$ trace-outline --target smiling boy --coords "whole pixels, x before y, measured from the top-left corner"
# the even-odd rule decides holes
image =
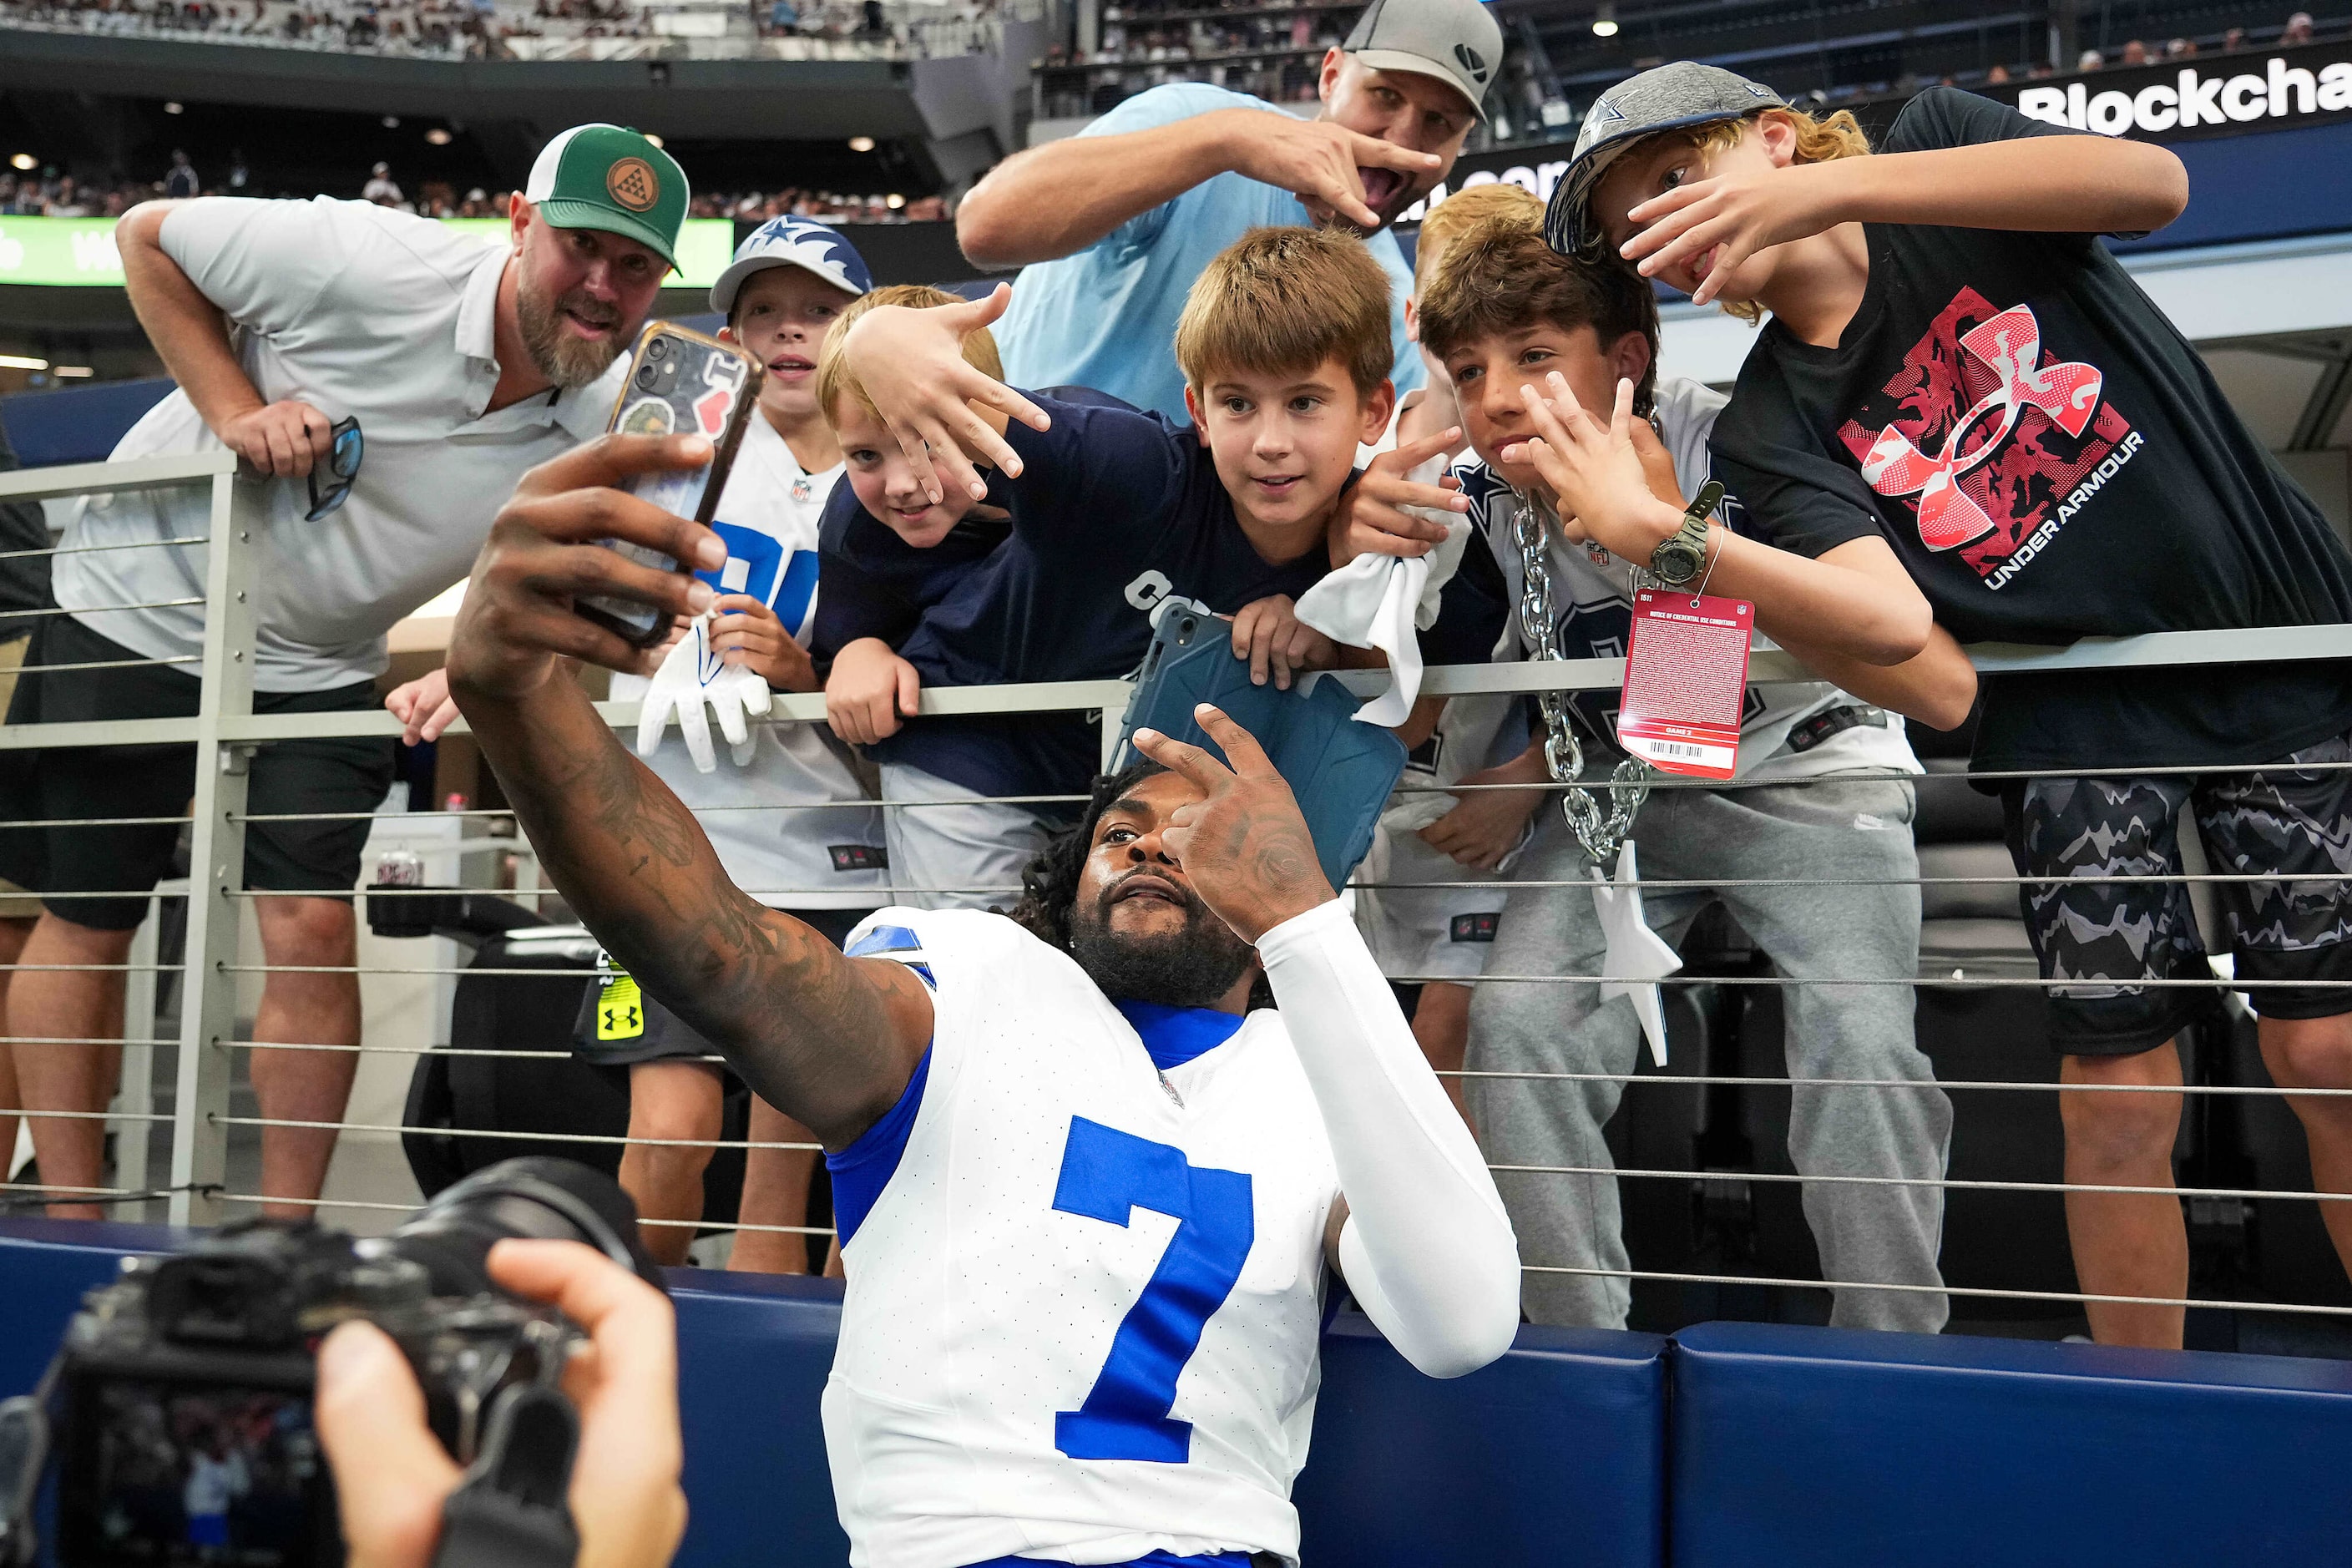
[[[1150,608],[1172,594],[1235,616],[1232,645],[1259,679],[1287,686],[1293,670],[1330,659],[1329,643],[1296,621],[1292,603],[1328,570],[1327,533],[1359,445],[1384,429],[1391,408],[1387,279],[1357,238],[1340,232],[1260,229],[1220,254],[1193,287],[1174,342],[1195,424],[1188,427],[1094,394],[1061,389],[1018,395],[967,362],[966,339],[995,318],[1006,296],[922,310],[877,306],[854,321],[840,342],[845,372],[878,398],[879,370],[960,394],[972,427],[942,435],[983,466],[995,462],[981,435],[1003,444],[1008,460],[992,468],[987,493],[1010,513],[1010,536],[949,597],[930,606],[898,651],[928,684],[950,685],[1124,678],[1139,668],[1151,634]],[[1099,730],[1074,713],[961,731],[963,795],[1083,795],[1098,763]],[[903,482],[880,520],[905,533],[930,516]],[[894,437],[851,465],[902,463]],[[895,864],[894,874],[910,897],[920,868]],[[908,477],[959,493],[941,473]],[[887,436],[894,410],[885,405],[873,417]],[[901,812],[893,832],[908,835],[915,814]],[[935,735],[957,732],[933,719],[919,728]],[[1001,402],[1025,411],[1020,422],[994,410]]]

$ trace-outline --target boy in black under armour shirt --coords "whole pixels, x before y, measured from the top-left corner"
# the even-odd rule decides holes
[[[1648,275],[1750,317],[1771,312],[1713,435],[1718,474],[1739,494],[1768,541],[1725,543],[1713,590],[1756,599],[1816,594],[1830,649],[1885,662],[1885,600],[1836,575],[1900,573],[1960,639],[2067,644],[2085,636],[2352,622],[2352,562],[2319,512],[2244,429],[2190,347],[2098,242],[2097,234],[2161,227],[2186,204],[2186,175],[2163,148],[2063,132],[1955,89],[1931,89],[1907,106],[1874,157],[1849,116],[1817,122],[1732,73],[1685,62],[1642,74],[1603,95],[1549,217],[1556,247],[1621,255]],[[2280,879],[2221,885],[2239,979],[2254,981],[2265,1060],[2283,1087],[2352,1087],[2352,993],[2309,984],[2352,978],[2352,918],[2340,848],[2352,836],[2352,773],[2312,767],[2352,760],[2352,665],[2319,661],[1988,678],[1975,766],[2097,774],[2011,781],[2003,795],[2021,876],[2179,876],[2180,813],[2190,810],[2221,868]],[[2210,978],[2182,883],[2025,886],[2022,903],[2044,977],[2099,983],[2050,996],[2066,1083],[2163,1085],[2181,1081],[2172,1037],[2204,996],[2141,981]],[[2179,1203],[2164,1194],[2071,1193],[2067,1208],[2077,1270],[2087,1293],[2183,1297],[2187,1254]],[[2062,1095],[2072,1184],[2169,1186],[2176,1096]],[[2352,1114],[2340,1102],[2297,1100],[2322,1190],[2352,1191]],[[2103,1341],[2179,1345],[2180,1309],[2094,1302],[2088,1315]],[[1673,525],[1621,486],[1578,512],[1633,547]],[[1550,420],[1552,459],[1602,485],[1614,460],[1584,416]],[[2339,1253],[2352,1256],[2352,1213],[2323,1204]],[[2206,776],[2133,772],[2168,766],[2211,766]]]

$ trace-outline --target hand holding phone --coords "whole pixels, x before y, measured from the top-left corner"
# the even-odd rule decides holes
[[[764,379],[765,368],[738,347],[670,322],[656,321],[646,326],[632,355],[628,376],[606,428],[625,434],[702,435],[713,442],[712,460],[701,469],[640,476],[621,487],[668,512],[707,525],[711,521]],[[576,613],[644,648],[668,636],[671,617],[667,612],[636,602],[602,595],[583,597],[573,603]],[[679,569],[672,556],[625,541],[608,538],[604,545],[637,563],[660,571]]]

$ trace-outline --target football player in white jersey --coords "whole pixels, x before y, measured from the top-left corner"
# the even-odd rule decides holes
[[[453,690],[556,884],[615,957],[722,1051],[759,1093],[816,1132],[834,1171],[850,1284],[824,1416],[836,1497],[856,1564],[926,1567],[1295,1563],[1299,1535],[1288,1496],[1311,1426],[1326,1264],[1402,1354],[1433,1376],[1470,1373],[1507,1348],[1518,1320],[1517,1248],[1493,1183],[1319,865],[1291,791],[1247,734],[1212,709],[1201,716],[1234,765],[1155,734],[1138,742],[1168,769],[1109,781],[1080,837],[1033,868],[1025,925],[985,911],[882,910],[842,950],[732,887],[690,813],[616,741],[557,661],[565,655],[625,667],[632,650],[569,610],[573,595],[614,592],[680,614],[709,603],[708,584],[634,566],[593,542],[617,535],[709,567],[724,554],[716,535],[606,487],[625,475],[701,461],[700,439],[613,437],[535,471],[503,511],[478,562],[448,657]],[[1246,1010],[1262,983],[1281,1010]]]

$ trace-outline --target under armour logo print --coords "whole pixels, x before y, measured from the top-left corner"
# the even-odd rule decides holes
[[[2103,395],[2104,375],[2096,366],[2050,355],[2035,312],[2023,303],[1999,310],[1973,289],[1962,289],[1905,357],[1903,368],[1838,433],[1866,482],[1880,494],[1912,505],[1920,544],[1933,552],[1955,552],[1996,591],[2021,573],[2146,441]]]
[[[1917,517],[1922,542],[1931,550],[1943,551],[1969,543],[1995,529],[1993,519],[1958,485],[1958,477],[1997,455],[2027,408],[2038,408],[2070,436],[2080,436],[2096,407],[2103,378],[2094,366],[2066,361],[2041,366],[2040,330],[2030,308],[2021,305],[2000,312],[1958,340],[1961,350],[1997,372],[1997,384],[1950,427],[1935,453],[1921,452],[1898,427],[1883,430],[1862,460],[1861,474],[1879,493],[1895,497],[1918,496]],[[1994,428],[1964,455],[1960,449],[1969,434],[1995,420]]]

